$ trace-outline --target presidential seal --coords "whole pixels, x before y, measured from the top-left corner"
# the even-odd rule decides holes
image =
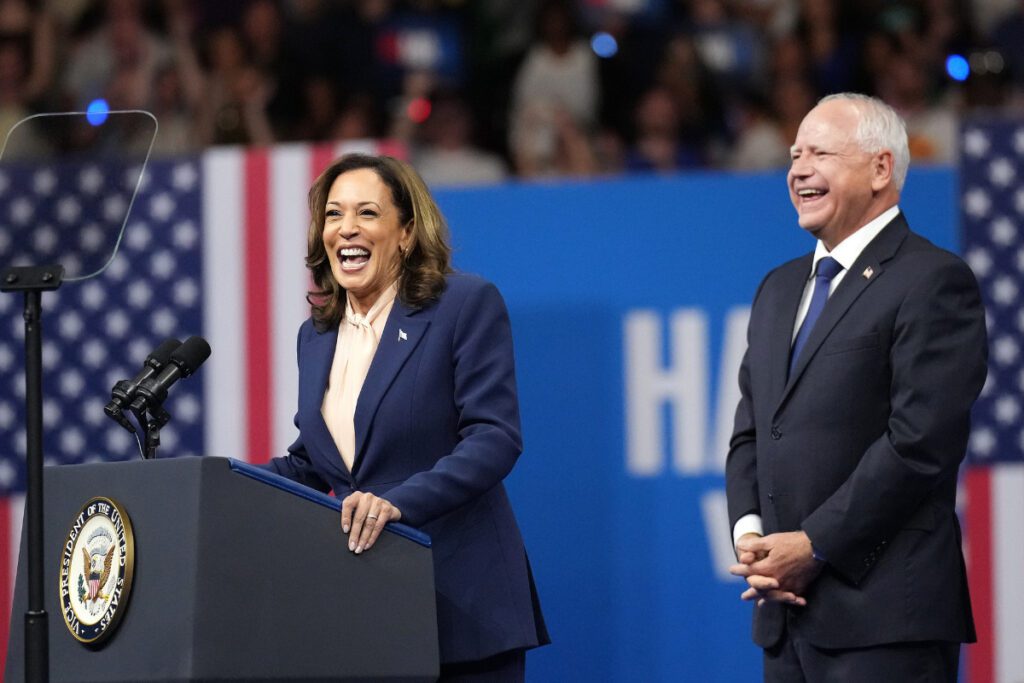
[[[131,590],[134,561],[134,540],[130,520],[119,504],[109,498],[97,497],[88,501],[74,519],[64,541],[59,575],[60,603],[65,623],[72,636],[82,643],[97,645],[113,633],[126,607]]]

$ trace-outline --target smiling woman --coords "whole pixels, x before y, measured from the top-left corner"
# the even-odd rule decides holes
[[[341,158],[328,167],[315,182],[309,193],[311,220],[309,228],[307,266],[311,271],[316,289],[309,296],[314,319],[319,327],[328,327],[339,322],[344,311],[346,292],[352,292],[361,308],[366,301],[373,302],[385,287],[400,280],[403,298],[413,305],[421,305],[438,296],[444,287],[444,278],[451,270],[447,225],[423,182],[411,167],[393,158],[353,154]]]
[[[270,461],[268,469],[343,499],[340,525],[352,553],[370,551],[387,522],[400,520],[428,532],[433,541],[441,679],[523,681],[526,650],[549,642],[523,541],[502,482],[522,451],[510,321],[498,289],[483,279],[451,271],[447,225],[422,180],[410,166],[392,158],[349,154],[335,162],[316,180],[308,195],[311,214],[306,263],[312,274],[311,317],[298,332],[299,402],[296,423],[300,434],[287,455]]]

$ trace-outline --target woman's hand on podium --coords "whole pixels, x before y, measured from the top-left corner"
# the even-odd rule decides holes
[[[356,492],[343,499],[341,511],[341,526],[343,533],[349,535],[349,550],[357,554],[372,547],[387,523],[399,521],[401,517],[401,511],[387,500],[366,492]]]

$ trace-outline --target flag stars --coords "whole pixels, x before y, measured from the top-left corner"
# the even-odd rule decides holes
[[[1015,132],[1013,138],[1013,147],[1016,153],[1020,155],[1024,155],[1024,128],[1018,128]]]
[[[1016,171],[1012,163],[1008,159],[1000,157],[992,161],[989,166],[989,178],[993,185],[1000,187],[1008,187],[1014,180],[1016,176]]]
[[[198,180],[198,172],[194,163],[182,163],[175,166],[172,172],[171,177],[172,186],[178,191],[187,192],[194,189]]]
[[[52,253],[58,244],[58,232],[51,226],[45,225],[34,231],[33,237],[33,248],[37,255],[48,254]]]
[[[126,188],[137,188],[136,192],[143,193],[148,192],[151,182],[151,177],[150,173],[146,172],[142,166],[134,165],[125,170],[123,177],[123,183]]]
[[[992,258],[987,250],[979,247],[976,247],[967,252],[965,256],[966,261],[977,277],[984,278],[991,272],[993,265]]]
[[[128,346],[128,358],[133,364],[140,365],[144,362],[148,354],[153,346],[150,339],[134,339]]]
[[[36,172],[33,177],[33,189],[36,194],[44,196],[50,195],[56,187],[57,183],[57,175],[51,170],[45,169]]]
[[[1003,395],[995,401],[993,408],[995,418],[1000,424],[1009,425],[1017,421],[1021,412],[1021,407],[1019,403],[1013,396],[1007,395]]]
[[[0,401],[0,429],[9,429],[13,428],[17,416],[9,401]]]
[[[67,340],[76,340],[81,334],[84,328],[84,324],[80,315],[73,310],[60,315],[58,322],[58,332],[61,337]]]
[[[11,369],[14,364],[15,356],[9,345],[0,343],[0,370],[5,372]]]
[[[108,356],[106,347],[102,342],[97,339],[90,339],[82,345],[82,362],[87,367],[95,369],[103,365]]]
[[[154,254],[151,259],[150,266],[152,274],[158,278],[166,280],[174,274],[177,265],[174,257],[170,251],[162,250]]]
[[[176,224],[173,229],[173,242],[176,247],[181,250],[186,250],[191,249],[196,246],[199,238],[199,231],[194,222],[190,221],[183,221]]]
[[[61,394],[66,397],[73,398],[80,396],[85,386],[85,381],[81,373],[73,369],[63,371],[60,376],[59,382]]]
[[[97,166],[91,165],[86,167],[79,173],[78,184],[80,191],[87,195],[93,196],[97,194],[103,185],[105,181],[104,175]]]
[[[87,424],[95,427],[103,424],[108,419],[105,414],[104,407],[104,400],[97,398],[90,398],[83,403],[81,412],[83,421]]]
[[[108,336],[118,339],[123,338],[129,330],[131,323],[127,315],[122,310],[117,310],[107,314],[105,322],[105,329]]]
[[[126,234],[126,245],[131,249],[135,251],[142,251],[146,249],[152,241],[152,233],[149,227],[144,223],[136,222],[129,225]]]
[[[167,221],[175,211],[176,205],[170,194],[164,192],[155,196],[150,202],[150,213],[156,219],[162,222]]]
[[[987,215],[991,207],[991,200],[988,194],[982,189],[978,188],[974,188],[966,192],[963,199],[965,211],[971,216],[975,218],[981,218]]]
[[[20,317],[12,317],[9,321],[11,325],[11,333],[13,340],[20,341],[24,339],[24,320]]]
[[[60,423],[62,418],[63,413],[58,402],[52,398],[48,398],[43,401],[43,424],[47,429],[51,429],[56,425]]]
[[[77,223],[81,215],[81,205],[73,195],[68,195],[61,198],[57,204],[57,217],[59,222],[66,224]]]
[[[89,310],[96,310],[102,306],[106,298],[105,290],[98,282],[90,281],[82,287],[80,298],[83,306]]]
[[[978,158],[984,156],[990,147],[990,143],[987,136],[981,131],[977,129],[970,129],[964,136],[964,150],[968,156]]]
[[[19,226],[24,226],[34,217],[35,209],[33,203],[28,199],[24,197],[19,197],[11,202],[10,209],[10,218],[13,223]]]
[[[172,291],[172,296],[175,304],[182,308],[186,308],[195,305],[199,298],[200,294],[199,287],[193,279],[189,278],[183,278],[174,284]]]
[[[153,331],[162,336],[166,336],[172,334],[178,326],[178,322],[176,317],[173,312],[166,308],[162,308],[151,314],[150,324]]]
[[[1012,364],[1018,359],[1020,351],[1018,343],[1012,337],[1006,336],[1002,336],[994,341],[992,346],[993,358],[999,365],[1006,366]]]
[[[1000,276],[992,285],[990,290],[991,298],[995,303],[1006,306],[1015,303],[1019,291],[1019,287],[1013,279],[1007,276]]]
[[[122,253],[115,257],[105,271],[107,276],[114,281],[120,281],[124,279],[129,269],[129,263]]]
[[[148,306],[152,300],[153,294],[152,290],[148,283],[142,280],[138,280],[129,285],[128,290],[127,299],[130,306],[137,309],[142,309]]]
[[[61,430],[60,439],[61,450],[72,456],[80,456],[85,447],[86,440],[81,431],[73,427]]]
[[[7,460],[2,460],[0,463],[0,488],[9,489],[14,484],[17,478],[17,470],[12,463]]]
[[[990,236],[993,242],[1000,246],[1007,247],[1011,246],[1015,242],[1017,235],[1017,229],[1013,221],[1003,215],[990,223]]]
[[[119,228],[123,222],[127,211],[127,203],[124,197],[116,195],[110,195],[103,200],[102,211],[104,219],[113,224]]]
[[[64,254],[60,257],[65,270],[65,278],[71,278],[73,277],[78,278],[84,276],[91,275],[102,270],[103,264],[92,264],[90,272],[84,274],[81,259],[75,254]]]
[[[17,399],[24,399],[26,391],[24,371],[14,373],[11,377],[11,392]]]
[[[47,341],[42,344],[41,355],[43,369],[48,371],[54,369],[61,358],[61,354],[57,345],[52,341]]]
[[[199,420],[202,414],[202,409],[199,401],[194,395],[188,394],[183,394],[173,399],[174,401],[172,412],[176,419],[186,424],[196,424]]]
[[[105,241],[105,235],[103,229],[95,223],[90,223],[82,228],[79,240],[81,248],[86,252],[95,253],[102,247]]]
[[[105,434],[105,443],[106,449],[116,454],[122,454],[130,448],[131,444],[131,435],[126,431],[119,427],[110,427]],[[161,440],[163,440],[163,432],[161,432]]]
[[[997,438],[990,428],[978,428],[973,431],[969,440],[969,446],[971,451],[980,457],[986,458],[991,455],[997,444]]]

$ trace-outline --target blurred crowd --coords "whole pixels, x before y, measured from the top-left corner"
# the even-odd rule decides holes
[[[81,109],[101,98],[113,109],[146,109],[159,118],[158,155],[187,154],[209,145],[382,138],[402,147],[432,185],[484,183],[511,177],[572,177],[700,168],[752,170],[785,167],[798,123],[818,97],[833,91],[855,90],[879,95],[907,119],[914,163],[955,162],[957,121],[969,110],[1024,111],[1024,0],[405,0],[0,0],[0,134],[29,113]]]

